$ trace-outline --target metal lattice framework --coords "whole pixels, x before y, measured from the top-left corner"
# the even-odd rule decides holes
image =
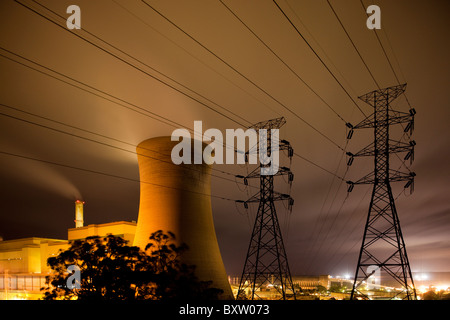
[[[239,178],[243,178],[246,185],[250,178],[260,179],[260,191],[251,197],[246,201],[237,201],[243,202],[245,207],[248,208],[248,203],[259,203],[258,209],[242,274],[238,292],[237,299],[246,299],[248,294],[251,300],[261,299],[261,292],[268,287],[277,290],[281,299],[295,298],[295,294],[285,249],[279,224],[275,206],[275,201],[288,201],[291,209],[294,201],[288,194],[282,194],[274,191],[274,178],[283,175],[288,175],[289,184],[293,182],[293,175],[289,168],[285,167],[281,167],[275,175],[261,175],[260,172],[261,165],[246,176],[236,176]],[[268,129],[268,138],[260,146],[270,150],[271,142],[270,129],[278,129],[286,123],[284,117],[258,123],[250,127],[257,130],[262,129]],[[293,156],[293,150],[288,141],[281,140],[279,144],[279,150],[287,150],[290,158]],[[247,153],[252,152],[256,152],[258,148],[251,148]]]
[[[389,127],[396,124],[407,123],[403,131],[413,133],[415,109],[411,109],[409,113],[395,111],[390,108],[390,103],[404,92],[407,84],[403,84],[367,93],[359,98],[373,107],[375,111],[356,126],[346,125],[351,129],[347,138],[351,138],[354,129],[374,128],[374,142],[355,154],[347,153],[349,157],[348,165],[352,164],[354,158],[361,156],[374,156],[374,171],[355,182],[347,181],[350,192],[356,184],[373,184],[373,190],[366,223],[351,295],[352,300],[358,296],[366,299],[370,298],[361,289],[369,283],[372,288],[380,288],[382,282],[386,283],[395,288],[402,287],[390,298],[399,298],[411,300],[416,299],[416,293],[405,245],[390,183],[396,181],[407,181],[406,187],[413,187],[414,172],[405,173],[390,169],[389,164],[390,154],[395,153],[406,152],[405,160],[413,160],[415,142],[405,143],[389,139]]]

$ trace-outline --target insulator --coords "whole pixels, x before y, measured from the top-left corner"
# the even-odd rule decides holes
[[[244,202],[244,205],[245,209],[248,209],[248,205],[247,202]]]
[[[416,110],[413,108],[412,107],[409,111],[412,116],[414,116],[416,114]]]
[[[294,180],[294,174],[291,172],[289,172],[288,177],[288,181],[291,182]]]
[[[351,129],[348,134],[347,137],[347,139],[351,139],[354,131],[355,130]]]
[[[406,188],[410,187],[411,183],[412,185],[412,180],[410,180],[405,184],[404,188]]]
[[[347,166],[351,166],[353,162],[354,158],[353,155],[352,157],[350,157],[347,163]]]
[[[292,210],[294,203],[294,199],[292,198],[289,199],[288,210],[291,211],[292,211]]]
[[[411,156],[412,154],[412,150],[408,152],[404,158],[404,160],[408,160]]]
[[[347,136],[347,139],[351,139],[353,134],[353,130],[354,132],[353,128],[354,128],[352,124],[348,122],[347,121],[346,125],[350,130]]]
[[[414,147],[416,144],[414,140],[409,142],[411,143],[410,144],[411,148],[406,155],[405,154],[404,160],[406,160],[410,159],[410,163],[411,165],[414,160]]]
[[[410,131],[412,124],[411,120],[409,123],[408,121],[408,123],[404,129],[404,132],[406,132]]]
[[[350,152],[345,153],[351,158],[348,159],[347,166],[351,166],[353,162],[354,158],[354,154],[353,154]]]
[[[414,120],[410,120],[412,121],[409,121],[404,130],[404,132],[408,132],[409,130],[411,136],[414,130]]]
[[[288,151],[288,155],[291,159],[292,156],[293,158],[294,152],[293,148],[290,147]]]
[[[245,157],[245,163],[248,163],[248,155],[246,152]]]
[[[412,194],[414,190],[414,177],[417,175],[413,172],[410,172],[410,181],[409,179],[407,183],[406,183],[404,187],[405,189],[409,187],[410,187],[410,194]]]
[[[244,183],[247,187],[248,185],[248,180],[245,176],[244,178]]]
[[[354,183],[351,181],[347,181],[348,186],[349,184],[347,191],[348,192],[350,193],[350,191],[351,193],[354,187]]]

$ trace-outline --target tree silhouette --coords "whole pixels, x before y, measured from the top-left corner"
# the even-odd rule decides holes
[[[182,263],[180,257],[188,249],[184,243],[178,246],[174,243],[176,235],[158,230],[151,235],[149,243],[144,251],[137,247],[127,245],[127,241],[119,237],[109,235],[105,237],[89,237],[83,240],[77,240],[72,243],[69,249],[62,251],[55,257],[51,257],[47,261],[53,272],[46,279],[47,287],[43,288],[45,301],[58,299],[67,300],[73,299],[94,301],[99,300],[166,300],[181,299],[198,300],[217,299],[222,290],[211,288],[211,282],[199,281],[195,275],[195,267]],[[67,268],[72,265],[79,267],[80,277],[79,288],[71,288],[68,284],[69,275]]]
[[[150,285],[146,287],[146,298],[157,300],[216,300],[223,291],[216,288],[211,288],[212,281],[199,281],[195,274],[195,266],[185,264],[181,262],[180,257],[188,248],[184,243],[178,246],[174,243],[175,239],[175,235],[170,232],[166,234],[159,230],[150,236],[150,241],[145,250],[148,255],[151,268],[147,272]]]

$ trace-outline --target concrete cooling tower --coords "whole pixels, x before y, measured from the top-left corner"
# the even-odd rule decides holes
[[[212,214],[210,192],[210,182],[211,166],[206,164],[185,164],[175,165],[172,161],[171,156],[172,148],[179,142],[171,141],[171,137],[159,137],[146,140],[140,143],[137,148],[140,177],[140,202],[138,219],[134,245],[143,248],[148,244],[150,234],[158,230],[174,232],[178,244],[185,243],[190,247],[183,255],[183,262],[196,266],[195,272],[197,277],[203,281],[212,281],[212,287],[224,290],[221,299],[233,299],[233,295],[229,284],[217,241]]]

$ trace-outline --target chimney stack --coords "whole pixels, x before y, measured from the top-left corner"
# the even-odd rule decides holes
[[[76,200],[75,203],[75,226],[76,228],[83,227],[84,225],[83,209],[85,201]]]

